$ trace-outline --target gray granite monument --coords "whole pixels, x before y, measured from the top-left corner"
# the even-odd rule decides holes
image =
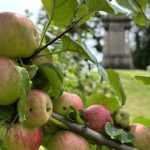
[[[119,16],[111,16],[107,15],[109,16],[102,17],[103,25],[104,23],[105,33],[104,39],[103,56],[103,61],[102,63],[105,68],[110,68],[127,69],[131,69],[132,67],[132,61],[129,43],[129,30],[131,26],[130,23],[131,19],[127,18],[129,17]]]

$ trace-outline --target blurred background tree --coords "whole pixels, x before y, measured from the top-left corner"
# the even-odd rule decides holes
[[[142,69],[146,69],[147,66],[150,65],[150,25],[147,27],[136,26],[136,30],[134,34],[135,34],[135,52],[134,50],[132,57],[133,55],[133,61],[135,68]]]

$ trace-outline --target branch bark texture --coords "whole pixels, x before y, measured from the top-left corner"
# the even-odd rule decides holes
[[[106,145],[110,147],[111,148],[118,150],[137,150],[137,149],[132,147],[125,144],[122,144],[107,137],[103,135],[102,134],[88,128],[82,125],[76,124],[78,123],[71,122],[67,119],[55,113],[53,113],[52,116],[54,118],[59,121],[60,121],[66,125],[70,131],[72,131],[86,138],[91,140],[97,144],[104,145]]]

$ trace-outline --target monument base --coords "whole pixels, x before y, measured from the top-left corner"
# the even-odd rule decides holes
[[[117,55],[110,56],[111,55],[107,56],[104,56],[102,64],[104,68],[108,68],[119,69],[133,69],[132,60],[133,59],[129,56]]]

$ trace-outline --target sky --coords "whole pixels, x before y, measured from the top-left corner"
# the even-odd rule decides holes
[[[37,15],[42,4],[41,5],[41,0],[0,0],[0,12],[6,12],[6,11],[18,13],[24,15],[25,9],[29,9],[31,13],[32,11],[33,15],[31,18],[33,21],[34,22],[36,22]]]

